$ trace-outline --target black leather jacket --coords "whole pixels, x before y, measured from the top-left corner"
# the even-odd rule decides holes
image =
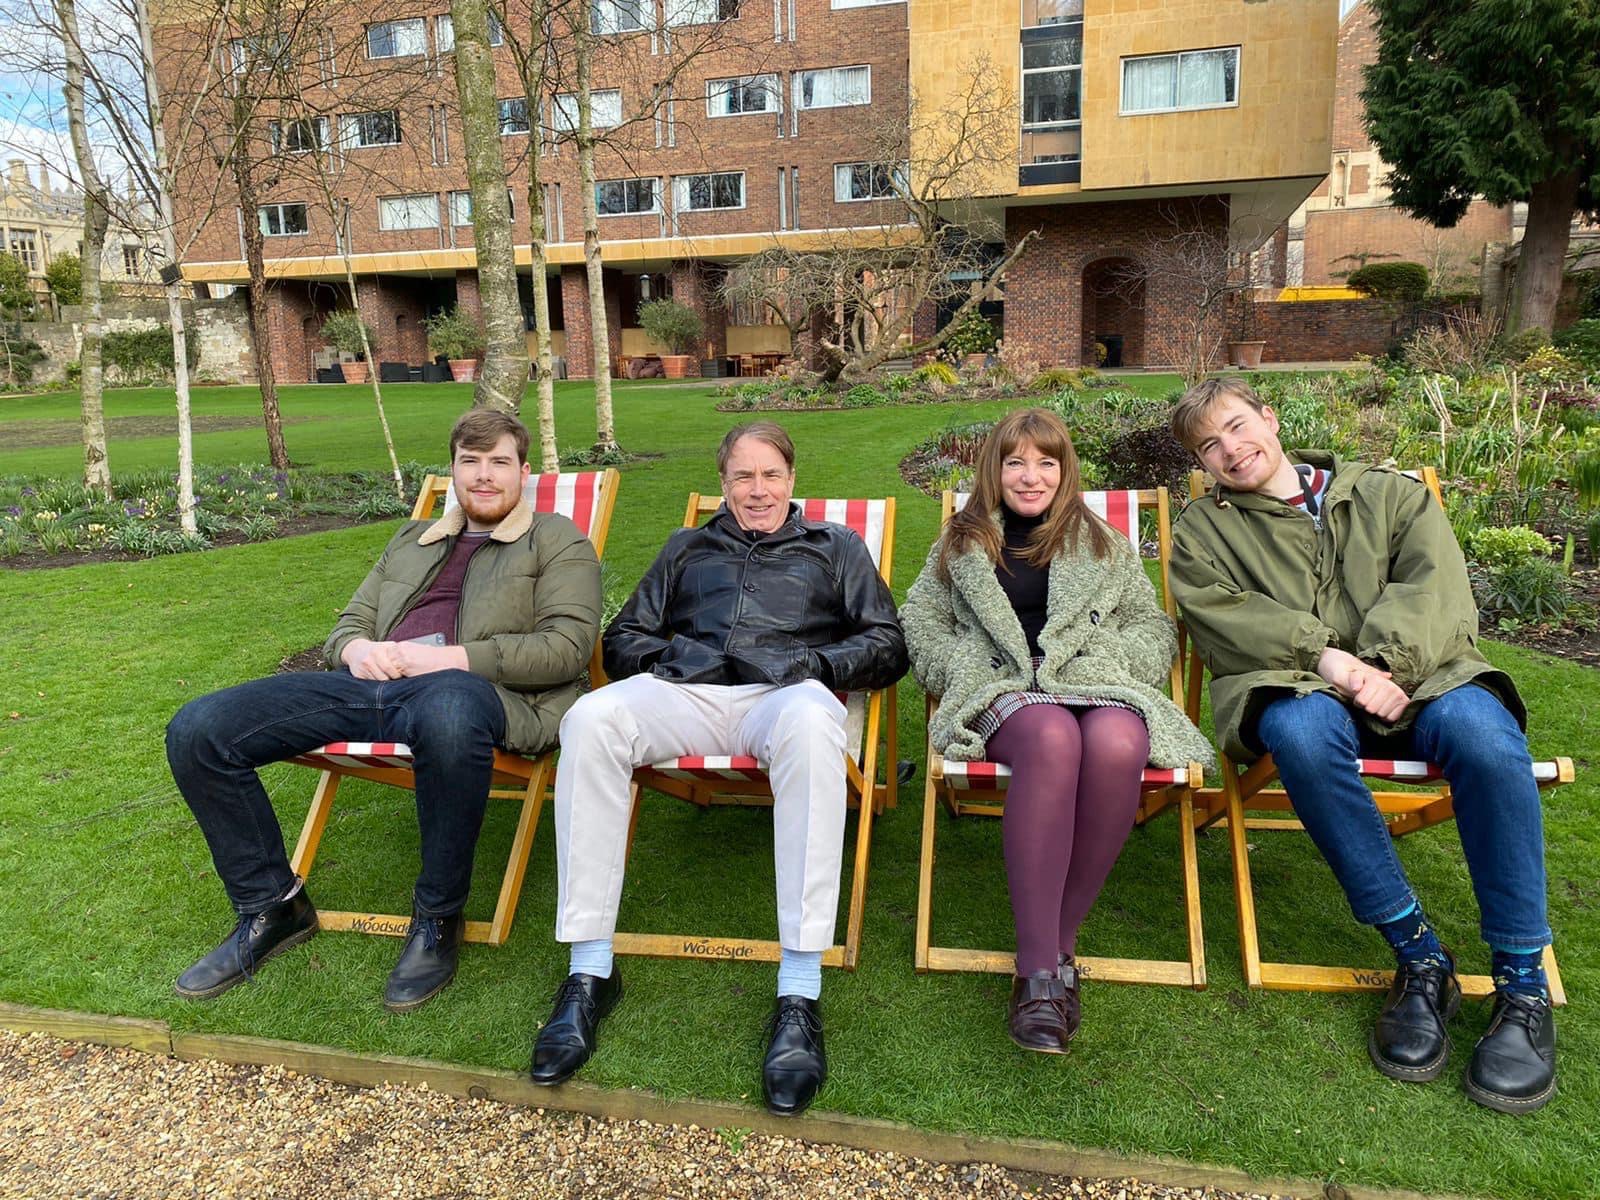
[[[623,678],[646,671],[680,683],[792,685],[813,677],[837,692],[886,687],[907,672],[908,656],[892,596],[879,575],[862,540],[843,526],[804,520],[793,503],[786,523],[769,535],[744,531],[724,506],[701,528],[680,530],[671,537],[603,637],[604,667],[610,678]]]

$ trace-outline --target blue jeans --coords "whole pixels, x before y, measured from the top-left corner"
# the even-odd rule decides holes
[[[1513,717],[1490,691],[1472,684],[1454,689],[1422,707],[1411,729],[1382,737],[1359,727],[1348,705],[1328,693],[1284,697],[1266,706],[1256,728],[1260,743],[1272,754],[1295,811],[1344,890],[1357,921],[1376,925],[1405,913],[1416,900],[1374,799],[1355,769],[1357,757],[1419,759],[1438,764],[1451,787],[1458,831],[1479,907],[1481,936],[1494,948],[1527,953],[1549,945],[1541,806],[1526,739]]]
[[[257,913],[283,895],[294,882],[279,823],[255,769],[331,742],[403,742],[412,748],[422,861],[413,896],[416,908],[426,915],[447,916],[463,910],[470,885],[473,855],[487,802],[495,744],[505,736],[505,710],[491,682],[463,670],[452,670],[386,681],[361,680],[343,671],[291,673],[257,680],[197,698],[184,706],[167,726],[167,755],[174,779],[200,826],[230,900],[239,914]]]

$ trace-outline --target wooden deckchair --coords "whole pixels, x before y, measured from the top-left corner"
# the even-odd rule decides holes
[[[1395,974],[1392,969],[1318,965],[1263,960],[1249,858],[1249,831],[1304,831],[1282,786],[1272,787],[1279,775],[1269,754],[1242,770],[1219,749],[1220,787],[1201,789],[1195,794],[1202,826],[1214,825],[1229,832],[1235,889],[1236,911],[1245,977],[1249,987],[1276,990],[1351,991],[1387,991]],[[1437,765],[1418,761],[1359,759],[1359,769],[1365,780],[1412,786],[1412,791],[1373,788],[1374,798],[1392,836],[1396,838],[1454,818],[1450,788]],[[1574,766],[1569,756],[1533,762],[1533,775],[1541,790],[1574,781]],[[1203,664],[1192,645],[1188,653],[1188,713],[1198,721]],[[1546,948],[1544,959],[1553,1004],[1567,1003],[1553,948]],[[1459,975],[1463,995],[1479,998],[1493,993],[1493,981],[1489,975]],[[1436,470],[1430,467],[1405,473],[1425,484],[1437,502],[1444,504]],[[1198,469],[1188,479],[1191,502],[1206,493],[1210,480]],[[1247,810],[1290,814],[1285,817],[1246,817]]]
[[[915,953],[916,971],[983,971],[1010,974],[1015,970],[1014,951],[964,949],[931,945],[931,916],[938,801],[953,818],[969,815],[1000,816],[1010,775],[1007,765],[984,761],[964,762],[944,759],[928,744]],[[1202,765],[1193,761],[1178,770],[1146,766],[1141,779],[1141,801],[1136,820],[1140,825],[1168,808],[1177,808],[1180,827],[1182,905],[1189,952],[1187,961],[1081,956],[1076,962],[1083,977],[1120,982],[1178,985],[1203,990],[1206,978],[1195,839],[1194,791],[1203,783]],[[1088,505],[1139,549],[1141,511],[1155,512],[1162,599],[1168,615],[1176,615],[1167,582],[1170,547],[1169,494],[1163,489],[1084,492]],[[944,492],[942,524],[965,504],[967,494]],[[1169,682],[1171,698],[1181,706],[1183,693],[1179,661],[1174,661]],[[937,697],[928,697],[930,720],[937,706]]]
[[[518,901],[533,839],[553,770],[554,750],[531,758],[496,748],[490,798],[518,799],[523,803],[491,922],[467,921],[465,939],[500,946],[508,936]],[[342,779],[359,778],[414,790],[411,747],[401,743],[332,743],[289,760],[321,771],[313,800],[291,860],[292,869],[303,878],[308,877]],[[616,497],[620,475],[613,469],[597,472],[531,475],[523,495],[535,512],[556,512],[571,518],[602,556]],[[409,915],[318,910],[322,929],[404,936],[409,925]],[[430,519],[442,502],[447,513],[456,503],[449,475],[427,477],[411,514],[412,519]],[[589,666],[593,678],[600,679],[598,641]]]
[[[855,692],[841,697],[846,703],[847,756],[846,769],[847,804],[859,812],[845,941],[824,951],[823,964],[854,970],[858,960],[867,881],[873,817],[896,803],[897,692],[894,686],[869,693]],[[755,758],[746,756],[678,757],[638,768],[633,776],[629,848],[641,812],[641,789],[647,787],[705,808],[717,805],[771,806],[773,800],[766,769]],[[778,961],[781,946],[774,940],[618,931],[613,939],[616,953],[678,958],[715,958],[750,961]],[[845,525],[864,540],[884,582],[889,583],[892,569],[895,499],[796,499],[807,519]],[[722,506],[720,494],[690,494],[683,527],[692,529]],[[880,765],[885,778],[877,780]]]

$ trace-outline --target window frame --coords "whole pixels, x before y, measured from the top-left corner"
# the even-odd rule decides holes
[[[674,212],[679,213],[740,211],[748,206],[747,178],[744,170],[728,171],[696,172],[672,177]],[[688,198],[689,181],[699,178],[705,178],[712,181],[713,201],[717,177],[737,177],[739,181],[739,203],[735,205],[712,205],[704,207],[698,207],[678,203],[679,183],[683,183],[683,196]]]
[[[767,115],[781,112],[781,86],[777,72],[765,72],[752,75],[712,78],[706,80],[706,109],[708,118],[715,119],[753,115]],[[718,96],[726,97],[739,94],[752,87],[757,87],[771,98],[771,106],[760,109],[741,109],[735,112],[713,111],[713,104]],[[715,89],[718,84],[738,85],[722,89]]]
[[[665,0],[662,12],[662,26],[667,29],[691,27],[701,25],[718,24],[739,18],[742,0]],[[694,5],[716,5],[716,15],[701,20],[694,12]],[[688,8],[693,19],[682,19],[674,17],[673,12],[676,5]],[[724,14],[724,8],[731,10]]]
[[[425,57],[427,53],[428,39],[427,18],[418,16],[397,18],[369,23],[364,26],[364,38],[368,61],[381,61],[400,58]],[[419,43],[421,48],[415,51],[373,54],[372,34],[377,30],[395,28],[413,24],[418,28],[420,36]]]
[[[1142,116],[1181,112],[1206,111],[1239,107],[1242,84],[1242,44],[1227,45],[1195,48],[1154,54],[1124,56],[1119,62],[1119,116]],[[1230,50],[1234,55],[1233,76],[1233,97],[1231,101],[1192,105],[1178,104],[1172,107],[1129,109],[1124,107],[1126,92],[1126,67],[1129,62],[1141,62],[1170,58],[1176,60],[1175,93],[1181,93],[1182,60],[1185,56],[1216,53]]]
[[[281,32],[273,31],[268,33],[245,34],[229,39],[229,62],[232,75],[240,75],[271,68],[273,64],[287,49],[286,40]],[[246,47],[254,48],[256,54],[252,57],[247,55]],[[266,54],[261,52],[263,46],[269,44],[271,48]]]
[[[514,96],[497,100],[497,118],[499,135],[503,137],[528,135],[531,129],[526,96]],[[521,128],[507,128],[507,106],[520,105],[522,106]]]
[[[646,10],[648,6],[650,18],[655,14],[653,0],[589,0],[590,32],[596,36],[622,36],[649,30]],[[618,14],[631,13],[638,23],[631,26],[617,24],[610,26],[601,18],[602,10],[614,20]]]
[[[404,142],[397,109],[389,109],[355,113],[340,114],[340,146],[345,149],[358,149],[377,148],[400,145]],[[347,122],[352,123],[359,131],[361,118],[383,116],[388,115],[392,121],[394,136],[391,141],[374,141],[349,139]]]
[[[591,95],[591,125],[593,129],[604,129],[617,128],[623,124],[622,92],[620,88],[592,90]],[[550,128],[557,136],[577,133],[578,126],[577,93],[558,93],[552,98]],[[616,121],[605,125],[595,118],[598,97],[616,95]],[[564,100],[570,100],[572,104],[569,125],[560,122],[568,117]]]
[[[618,179],[599,180],[595,182],[597,215],[604,218],[621,217],[655,216],[662,212],[662,183],[660,177],[649,176]],[[652,194],[651,207],[647,209],[626,208],[626,196],[629,184],[637,191],[637,185],[646,182],[650,183]],[[624,208],[619,211],[605,211],[601,208],[600,189],[608,185],[622,185],[624,190]]]
[[[1083,43],[1081,22],[1066,22],[1058,25],[1039,27],[1050,30],[1055,36],[1024,39],[1019,46],[1019,107],[1020,129],[1026,133],[1081,127],[1083,106]],[[1063,75],[1075,72],[1077,79],[1078,117],[1031,122],[1027,120],[1027,84],[1030,76]],[[1077,24],[1078,63],[1029,68],[1025,64],[1029,46],[1042,46],[1073,40],[1065,33]]]
[[[274,155],[298,155],[325,152],[329,147],[328,117],[324,116],[298,118],[279,118],[269,122],[270,136]],[[290,127],[305,127],[314,131],[315,145],[302,148],[293,148],[288,145],[289,139],[284,136]]]
[[[854,107],[870,105],[872,101],[872,71],[870,63],[857,63],[831,67],[811,68],[794,72],[793,96],[794,106],[797,111],[821,111],[832,108]],[[802,100],[805,77],[826,74],[832,74],[854,70],[865,70],[867,83],[864,99],[850,103],[806,104]]]
[[[258,205],[258,227],[262,237],[282,237],[305,236],[309,234],[309,205],[303,202],[274,202],[266,204]],[[286,224],[284,217],[285,212],[291,209],[300,209],[305,228],[294,230],[283,228]],[[273,232],[267,227],[268,221],[267,214],[269,210],[276,210],[280,228],[278,232]]]
[[[865,161],[853,161],[833,164],[834,180],[834,203],[869,203],[895,199],[899,194],[895,189],[896,183],[903,185],[906,164],[900,164],[892,169],[884,169],[882,164]],[[840,171],[847,171],[851,173],[847,178],[853,183],[855,176],[853,170],[858,167],[865,167],[874,172],[882,168],[884,179],[888,182],[889,190],[881,194],[872,194],[858,197],[847,195],[840,196]],[[870,173],[869,182],[873,181]]]
[[[407,232],[440,228],[441,214],[439,210],[439,199],[437,193],[408,193],[378,197],[378,227],[381,232]],[[413,224],[395,225],[385,224],[385,206],[387,202],[398,201],[413,202],[431,198],[433,206],[433,222],[429,224]]]

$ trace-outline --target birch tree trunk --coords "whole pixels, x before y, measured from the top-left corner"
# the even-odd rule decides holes
[[[145,91],[154,160],[162,247],[168,262],[162,269],[173,345],[176,404],[178,424],[178,516],[182,531],[198,537],[193,486],[193,455],[190,386],[187,359],[187,338],[181,296],[181,273],[178,269],[174,211],[172,201],[173,180],[166,146],[162,101],[156,76],[151,25],[147,0],[132,0],[143,57]]]
[[[531,254],[531,273],[537,355],[536,406],[541,472],[557,472],[560,466],[554,417],[550,309],[546,277],[548,231],[540,162],[544,133],[540,116],[544,96],[545,58],[548,48],[548,5],[542,0],[532,3],[528,53],[523,65],[524,92],[532,126],[527,189],[528,224]]]
[[[103,319],[101,273],[103,248],[108,225],[107,192],[95,164],[87,130],[83,55],[74,0],[54,0],[65,49],[65,97],[70,135],[85,196],[84,234],[81,251],[83,322],[80,355],[81,372],[80,385],[85,487],[110,499],[112,493],[103,408]]]
[[[582,6],[573,24],[577,82],[578,127],[576,136],[584,233],[584,259],[589,293],[591,334],[597,429],[594,453],[601,454],[619,449],[615,435],[611,388],[611,365],[595,187],[596,181],[591,79],[594,38],[589,29],[587,6]]]
[[[403,474],[400,467],[386,414],[374,352],[367,335],[366,324],[363,319],[360,323],[363,360],[369,364],[368,377],[385,445],[391,464],[392,477],[398,498],[402,501],[406,500]],[[349,240],[349,215],[346,209],[335,218],[336,226],[343,230],[338,239],[352,308],[359,320],[361,311]]]
[[[454,60],[472,210],[477,273],[486,333],[485,356],[474,394],[474,405],[492,407],[515,414],[519,411],[529,374],[525,329],[519,297],[499,117],[494,65],[489,46],[488,13],[484,0],[450,0],[455,40]]]
[[[251,334],[270,460],[276,470],[287,470],[289,458],[284,439],[270,341],[262,232],[255,216],[259,206],[249,145],[248,110],[236,95],[233,105],[234,134],[233,173],[243,217],[243,235],[246,255]]]

